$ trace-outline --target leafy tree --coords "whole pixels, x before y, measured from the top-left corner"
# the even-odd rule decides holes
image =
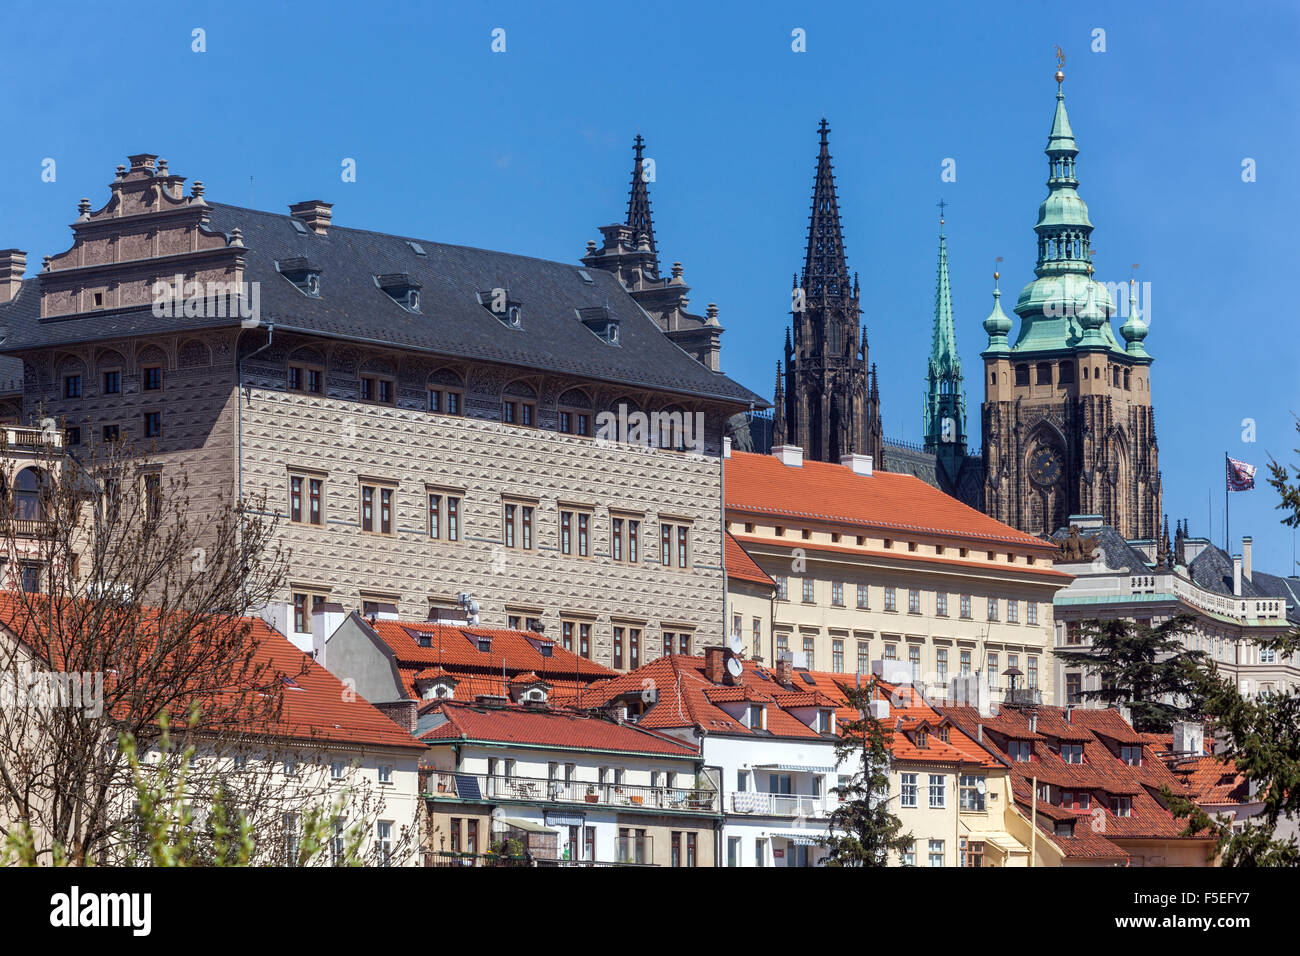
[[[890,852],[900,854],[911,849],[915,842],[912,833],[902,833],[903,823],[889,808],[889,772],[891,761],[885,727],[870,712],[870,702],[875,698],[877,683],[874,676],[864,688],[841,685],[846,705],[859,711],[859,718],[843,725],[836,747],[837,767],[846,763],[854,769],[849,781],[831,789],[842,800],[829,819],[830,835],[820,840],[829,851],[821,864],[836,867],[858,866],[867,867],[888,867]]]
[[[1101,678],[1101,688],[1081,692],[1084,698],[1129,707],[1134,728],[1142,732],[1169,733],[1175,721],[1195,718],[1199,712],[1199,669],[1206,659],[1204,652],[1187,650],[1182,638],[1189,630],[1194,618],[1183,613],[1151,626],[1124,619],[1081,621],[1082,636],[1091,640],[1090,648],[1074,651],[1057,649],[1053,652],[1066,666],[1077,666]]]

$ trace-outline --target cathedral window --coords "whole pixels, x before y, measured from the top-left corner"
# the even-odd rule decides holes
[[[1073,383],[1075,379],[1074,372],[1074,364],[1070,361],[1063,361],[1059,363],[1058,372],[1058,384],[1064,385]]]
[[[1131,390],[1131,374],[1130,370],[1124,370],[1123,375],[1123,388],[1126,390]]]
[[[1015,370],[1016,376],[1015,384],[1018,386],[1027,386],[1030,384],[1029,371],[1029,367],[1026,363],[1021,365],[1017,365]]]
[[[1050,363],[1044,362],[1037,364],[1036,371],[1036,384],[1042,385],[1045,384],[1049,385],[1052,384],[1052,367]]]

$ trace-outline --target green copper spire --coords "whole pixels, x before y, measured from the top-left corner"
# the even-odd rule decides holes
[[[994,306],[989,316],[984,320],[983,327],[990,338],[984,354],[1009,354],[1011,350],[1008,341],[1007,337],[1013,326],[1012,320],[1005,314],[1000,304],[1000,291],[998,287],[999,273],[995,271],[994,276],[995,281],[994,298]]]
[[[1125,351],[1131,355],[1149,358],[1143,344],[1149,330],[1148,324],[1140,311],[1135,291],[1136,285],[1136,280],[1131,278],[1129,294],[1129,317],[1119,330],[1127,345]]]
[[[951,477],[956,477],[966,452],[966,408],[960,357],[956,345],[944,221],[941,217],[940,227],[938,269],[935,298],[932,349],[928,365],[928,391],[925,409],[925,448],[936,455]]]
[[[1081,348],[1098,348],[1122,351],[1108,321],[1117,310],[1105,286],[1093,279],[1091,237],[1093,228],[1085,201],[1078,195],[1077,163],[1078,148],[1067,112],[1062,86],[1064,74],[1058,70],[1056,77],[1058,85],[1054,115],[1045,152],[1049,162],[1048,195],[1040,205],[1038,219],[1034,228],[1037,239],[1036,279],[1022,289],[1014,311],[1022,318],[1020,334],[1013,349],[1018,352]]]

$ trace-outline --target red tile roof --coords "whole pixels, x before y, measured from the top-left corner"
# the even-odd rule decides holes
[[[1249,782],[1245,774],[1236,769],[1235,761],[1225,761],[1215,756],[1203,755],[1192,759],[1178,762],[1174,770],[1186,783],[1198,804],[1209,807],[1220,807],[1240,805],[1264,799],[1262,797],[1252,798],[1250,794]]]
[[[620,724],[610,718],[568,708],[540,709],[515,705],[483,706],[457,701],[436,701],[422,709],[422,719],[430,714],[441,714],[447,719],[442,724],[422,734],[420,739],[432,744],[468,740],[527,746],[531,745],[642,754],[691,759],[699,756],[698,748],[644,727],[628,723]]]
[[[753,559],[731,532],[725,534],[725,566],[728,577],[764,586],[773,590],[777,587],[772,579]]]
[[[414,681],[436,676],[439,670],[458,679],[454,694],[456,700],[471,700],[479,696],[508,696],[507,686],[522,674],[552,685],[551,700],[566,700],[576,696],[578,689],[592,682],[613,676],[615,672],[566,650],[557,643],[534,632],[421,622],[413,622],[379,619],[372,624],[359,615],[355,618],[393,651],[401,680],[408,696],[418,700],[421,696]],[[479,650],[479,637],[491,638],[490,651]],[[418,637],[428,636],[429,646],[423,646]],[[549,648],[549,656],[542,653],[543,647]]]
[[[981,717],[974,707],[941,705],[936,708],[972,737],[982,736],[984,748],[1000,757],[1010,769],[1014,799],[1027,816],[1033,803],[1032,780],[1067,791],[1088,793],[1091,808],[1077,810],[1036,802],[1041,827],[1069,858],[1127,858],[1119,840],[1199,840],[1211,842],[1208,837],[1184,837],[1185,821],[1175,819],[1158,798],[1162,786],[1169,786],[1174,793],[1192,795],[1182,781],[1163,764],[1154,745],[1131,728],[1118,712],[1042,706],[1034,708],[1037,733],[1028,732],[1030,710],[1005,706],[993,717]],[[1104,740],[1113,740],[1115,746],[1142,745],[1141,765],[1129,765],[1120,760]],[[1008,753],[1008,740],[1029,740],[1033,750],[1030,762],[1013,760]],[[1061,743],[1082,744],[1084,763],[1066,763],[1059,752]],[[1073,837],[1058,836],[1044,821],[1067,820],[1077,818]],[[1131,802],[1131,815],[1118,817],[1109,806],[1111,797],[1127,797]]]
[[[870,476],[859,475],[847,466],[808,460],[800,467],[787,466],[774,456],[735,452],[724,462],[726,509],[750,514],[779,515],[844,523],[870,529],[919,532],[1027,548],[1046,555],[1058,551],[1057,545],[1012,528],[980,513],[913,476],[877,471]]]
[[[268,684],[277,684],[282,700],[278,716],[266,718],[260,715],[249,726],[232,721],[213,733],[235,733],[302,741],[419,749],[418,742],[385,714],[358,695],[266,623],[256,618],[231,618],[231,637],[242,631],[252,659],[247,672]],[[21,638],[33,636],[34,625],[27,623],[22,601],[11,593],[0,591],[0,626]],[[212,707],[220,701],[226,714],[240,713],[239,697],[261,692],[257,687],[243,687],[229,694],[215,690],[197,699],[201,709],[206,699]],[[142,674],[127,666],[117,670],[117,679],[130,674],[133,680]],[[149,674],[163,673],[165,662],[149,662]],[[158,617],[146,608],[144,623],[156,622]],[[149,634],[137,635],[141,648],[148,647]],[[38,646],[47,642],[28,639],[28,646]]]

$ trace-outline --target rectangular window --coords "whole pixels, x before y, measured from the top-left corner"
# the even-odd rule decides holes
[[[636,669],[640,664],[639,652],[641,632],[641,628],[629,628],[628,633],[628,665],[629,669]]]
[[[592,625],[586,621],[579,624],[579,654],[584,658],[591,659],[591,637]]]
[[[857,593],[857,605],[858,609],[869,609],[869,589],[867,584],[858,584],[856,589]]]
[[[621,626],[613,626],[613,668],[620,671],[623,667],[625,636],[625,628]]]
[[[996,689],[998,686],[999,656],[996,652],[987,654],[987,684],[990,689]]]
[[[935,774],[930,774],[928,791],[930,808],[944,808],[946,805],[946,779],[943,775]]]
[[[82,377],[79,375],[70,375],[64,377],[64,398],[80,398],[82,394]]]
[[[857,646],[857,674],[865,674],[871,673],[869,644],[867,641],[858,641]]]
[[[1082,678],[1080,672],[1074,672],[1065,674],[1066,694],[1066,703],[1072,705],[1081,702],[1082,698]]]
[[[842,581],[831,581],[831,595],[832,605],[841,607],[844,606],[844,586]]]
[[[511,399],[502,402],[502,421],[507,424],[517,425],[524,427],[534,427],[535,423],[536,408],[535,403]]]
[[[944,841],[932,839],[928,841],[928,866],[933,867],[940,867],[944,866]]]
[[[1032,655],[1027,658],[1028,671],[1027,678],[1027,685],[1029,689],[1037,689],[1039,680],[1038,657]]]
[[[79,426],[75,426],[66,428],[65,437],[66,443],[70,446],[77,446],[81,444],[81,430]]]
[[[682,525],[677,527],[676,531],[677,541],[677,567],[682,568],[688,568],[690,563],[689,548],[689,530],[687,526]]]
[[[102,426],[102,434],[103,442],[107,444],[112,444],[118,442],[120,437],[120,426],[117,424],[109,424]]]
[[[844,641],[837,639],[832,641],[832,668],[835,673],[842,673],[844,670]]]
[[[984,776],[963,774],[960,778],[960,810],[983,812],[985,808],[986,781]]]
[[[1123,763],[1132,766],[1142,766],[1142,746],[1121,746],[1121,759]]]
[[[916,857],[914,845],[913,846],[900,852],[900,866],[905,867],[915,867],[916,863]]]
[[[154,438],[161,437],[162,432],[161,417],[161,412],[154,411],[143,413],[143,433],[145,438]]]
[[[752,635],[753,649],[752,658],[758,658],[761,656],[761,646],[762,636],[761,619],[755,616],[752,620]]]
[[[803,647],[805,659],[805,667],[810,670],[815,670],[815,639],[812,637],[805,637],[803,641]]]
[[[985,845],[983,841],[974,841],[966,842],[966,838],[961,838],[964,845],[962,853],[963,858],[962,865],[966,867],[973,867],[977,868],[983,866],[984,850]]]
[[[1081,764],[1084,762],[1083,751],[1083,744],[1062,744],[1060,748],[1060,755],[1063,761],[1068,764]]]
[[[1020,762],[1030,762],[1032,749],[1030,741],[1017,741],[1013,740],[1008,742],[1008,754],[1013,761]]]
[[[778,634],[775,636],[776,644],[776,655],[778,661],[783,655],[789,652],[788,638],[788,634]]]
[[[900,803],[903,808],[916,808],[918,799],[918,775],[914,773],[900,773],[901,791]]]
[[[1008,599],[1006,606],[1006,619],[1008,623],[1018,623],[1018,617],[1019,601],[1012,599]]]
[[[885,611],[892,612],[897,610],[896,589],[893,585],[884,587],[884,607]]]
[[[909,662],[914,686],[920,683],[921,676],[921,650],[919,646],[914,645],[909,647]]]
[[[948,616],[948,594],[945,592],[936,592],[936,614],[939,616]]]
[[[1031,601],[1027,603],[1026,611],[1027,623],[1030,625],[1038,625],[1038,603]]]
[[[295,633],[311,634],[311,614],[315,607],[326,602],[328,596],[325,592],[296,591],[292,593],[293,615],[293,625]]]
[[[921,593],[919,589],[909,589],[909,613],[918,614],[921,612]]]
[[[303,523],[304,488],[305,480],[302,476],[290,476],[290,521],[296,523]]]
[[[891,661],[897,660],[897,645],[890,643],[885,645],[884,654],[884,659]]]
[[[971,673],[972,658],[971,651],[962,649],[959,653],[959,675],[966,676]]]
[[[160,518],[162,509],[162,492],[161,475],[156,473],[144,475],[143,480],[144,505],[146,519],[152,521]]]
[[[562,621],[561,627],[562,643],[563,648],[568,651],[572,651],[574,638],[575,622],[569,621]]]
[[[936,649],[936,675],[938,683],[946,685],[947,681],[948,663],[948,650],[945,648]]]
[[[534,541],[535,506],[531,504],[506,501],[503,505],[503,517],[502,540],[505,547],[513,549],[532,550]]]
[[[611,558],[615,561],[622,561],[624,552],[623,545],[623,540],[625,520],[618,517],[611,516]]]
[[[1115,816],[1127,818],[1131,816],[1131,797],[1112,797],[1110,800],[1110,807],[1111,811]]]
[[[103,393],[107,395],[110,394],[120,394],[121,390],[121,372],[118,370],[111,370],[103,372]]]
[[[805,576],[802,582],[802,602],[810,604],[815,602],[815,580],[810,576]]]
[[[971,610],[971,599],[970,595],[963,594],[960,598],[960,615],[961,619],[971,619],[972,615]]]
[[[142,388],[146,391],[161,390],[162,386],[162,366],[147,366],[142,369]]]
[[[779,600],[788,600],[788,578],[784,575],[777,575],[774,579],[777,585],[776,592],[776,598]]]
[[[375,529],[375,517],[374,513],[376,492],[376,487],[362,485],[361,490],[361,521],[363,530],[372,533]]]
[[[990,596],[987,600],[987,621],[995,622],[999,620],[998,609],[998,599]]]

